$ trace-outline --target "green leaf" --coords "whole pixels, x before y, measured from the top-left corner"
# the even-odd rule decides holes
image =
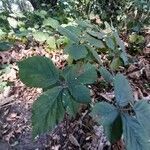
[[[96,121],[101,125],[103,125],[105,133],[108,139],[111,143],[113,143],[120,139],[122,134],[122,124],[121,119],[117,110],[114,106],[108,103],[104,102],[100,102],[96,104],[92,110],[92,113],[91,114],[93,118],[95,118]]]
[[[122,121],[120,116],[118,116],[114,121],[112,125],[110,126],[104,126],[104,131],[108,139],[112,144],[117,142],[117,141],[121,139],[123,131],[122,126]]]
[[[113,81],[113,77],[111,73],[104,67],[100,67],[98,71],[99,71],[101,75],[104,79],[106,81],[110,83],[114,82]]]
[[[34,57],[30,57],[18,63],[19,69],[19,75],[22,82],[28,86],[32,87],[36,87],[45,88],[53,84],[55,84],[58,80],[59,79],[59,75],[58,71],[55,67],[51,60],[45,57],[39,56],[32,56]]]
[[[60,36],[59,39],[56,40],[56,44],[59,49],[61,45],[67,45],[69,42],[68,38],[64,36]]]
[[[34,137],[40,134],[48,131],[51,130],[59,123],[63,120],[65,111],[63,105],[63,104],[59,95],[62,89],[63,88],[58,87],[54,87],[56,88],[51,89],[44,93],[33,103],[32,112],[32,117],[33,135]]]
[[[148,140],[150,140],[148,136],[147,137],[147,132],[149,132],[145,130],[141,124],[135,117],[136,116],[129,116],[128,114],[124,114],[123,116],[122,114],[123,126],[123,135],[125,143],[126,149],[129,150],[149,150],[150,146],[150,141]]]
[[[123,52],[125,52],[125,47],[124,43],[120,38],[117,32],[113,32],[113,34],[115,38],[116,42]]]
[[[94,83],[97,79],[97,75],[96,68],[92,65],[88,63],[86,64],[79,64],[73,65],[63,71],[66,79],[67,79],[69,83],[73,82],[77,84],[81,83],[84,84],[89,84]]]
[[[47,40],[49,36],[49,34],[45,32],[37,31],[34,33],[33,32],[33,36],[36,41],[43,42]]]
[[[120,57],[123,61],[124,65],[126,65],[130,62],[128,62],[128,58],[126,52],[121,52]]]
[[[89,46],[87,47],[92,56],[93,60],[94,58],[96,62],[100,64],[102,64],[100,57],[97,52],[97,51],[92,48],[92,47]]]
[[[114,58],[110,65],[110,67],[112,70],[116,70],[120,68],[119,67],[123,65],[121,60],[118,56],[118,58]]]
[[[134,34],[130,35],[129,36],[129,42],[132,43],[136,44],[140,44],[144,43],[144,37],[140,35]]]
[[[60,26],[58,29],[58,32],[63,35],[69,38],[72,42],[79,43],[80,41],[79,36],[78,38],[77,34],[74,33],[67,29]]]
[[[133,109],[134,109],[136,116],[138,120],[143,126],[143,127],[146,131],[150,139],[150,103],[149,105],[148,101],[144,100],[139,100],[141,101],[136,102]]]
[[[78,77],[77,78],[80,83],[85,84],[90,84],[94,83],[97,79],[97,74],[96,70],[94,66],[88,63],[86,64],[83,65],[83,67],[82,65],[78,71]]]
[[[90,91],[86,86],[82,85],[78,85],[71,83],[69,85],[69,90],[75,101],[79,103],[89,103],[91,99],[90,95]]]
[[[69,44],[69,45],[65,47],[65,52],[69,54],[74,60],[78,60],[84,58],[85,58],[88,53],[88,52],[85,46],[83,45],[73,44]]]
[[[112,125],[114,121],[117,117],[119,114],[116,108],[112,105],[106,102],[100,102],[96,104],[92,110],[92,116],[95,117],[96,117],[96,121],[101,125],[106,126]]]
[[[56,49],[56,44],[55,37],[53,36],[52,36],[48,37],[48,39],[46,41],[49,47],[49,48],[54,49]]]
[[[106,44],[108,47],[109,48],[112,50],[115,50],[115,43],[112,37],[106,37],[105,40]]]
[[[18,23],[16,19],[9,17],[7,19],[9,23],[10,26],[14,28],[17,28]]]
[[[92,36],[98,39],[103,39],[105,35],[105,33],[101,32],[89,31],[87,33]]]
[[[79,27],[71,26],[67,26],[66,29],[73,33],[77,34],[75,35],[80,35],[82,32],[80,28]]]
[[[134,100],[132,90],[130,85],[129,84],[128,80],[121,74],[117,74],[114,79],[114,89],[116,100],[119,106],[123,107],[127,105],[130,101],[132,104]]]
[[[0,41],[0,51],[5,51],[10,49],[12,45],[10,42],[8,42]]]
[[[62,94],[62,99],[65,109],[67,112],[71,117],[75,117],[79,109],[80,105],[80,104],[75,101],[74,100],[72,96],[70,94],[68,90],[69,89],[65,89]]]
[[[92,28],[92,26],[89,20],[84,21],[86,20],[76,20],[76,22],[80,27],[85,28],[89,28],[87,27]]]
[[[122,53],[121,51],[120,58],[122,58],[123,61],[126,66],[128,63],[128,59],[127,55],[125,51],[125,47],[124,43],[120,38],[117,32],[114,32],[113,34],[115,38],[116,42],[121,49]]]
[[[56,20],[52,18],[48,18],[44,20],[43,23],[44,26],[49,26],[55,29],[57,29],[59,26],[59,22]]]
[[[91,36],[87,34],[85,36],[85,40],[91,44],[91,45],[96,47],[97,48],[105,48],[105,47],[102,41]]]

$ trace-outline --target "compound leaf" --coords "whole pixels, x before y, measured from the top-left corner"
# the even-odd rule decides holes
[[[19,75],[22,82],[28,86],[32,87],[36,87],[45,88],[51,85],[56,83],[57,82],[59,78],[59,74],[57,69],[55,67],[51,60],[45,57],[39,56],[32,56],[34,57],[30,57],[24,60],[19,62],[18,64],[19,68]]]

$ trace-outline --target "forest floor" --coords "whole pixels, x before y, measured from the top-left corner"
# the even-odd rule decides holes
[[[62,50],[56,51],[46,52],[42,45],[33,45],[28,48],[24,45],[18,43],[10,50],[6,52],[0,52],[0,63],[4,69],[0,70],[0,82],[1,80],[0,89],[3,85],[4,89],[0,92],[0,150],[66,150],[107,150],[111,149],[110,143],[109,143],[104,135],[102,126],[98,126],[91,118],[89,115],[89,111],[85,105],[75,119],[71,119],[66,115],[64,119],[60,125],[55,128],[53,132],[48,133],[36,138],[37,139],[32,139],[31,128],[31,110],[32,104],[41,93],[41,89],[29,88],[24,85],[18,78],[18,71],[17,62],[21,60],[30,56],[36,55],[40,55],[45,56],[51,58],[57,67],[63,68],[66,63],[65,59],[65,55],[63,55]],[[135,61],[126,68],[123,67],[119,70],[128,77],[133,88],[134,96],[136,100],[141,99],[150,99],[150,46],[146,46],[150,44],[150,34],[149,32],[145,39],[145,45],[143,50],[140,51],[142,52],[131,57]],[[92,87],[93,91],[93,101],[96,99],[103,99],[107,101],[111,101],[114,97],[113,89],[106,85],[101,84],[99,85],[96,84]]]

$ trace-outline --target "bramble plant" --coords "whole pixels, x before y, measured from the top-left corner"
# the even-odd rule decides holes
[[[62,71],[56,68],[53,64],[51,60],[45,57],[38,56],[34,56],[20,62],[19,63],[19,74],[21,81],[30,87],[36,87],[43,88],[44,92],[34,103],[32,109],[32,118],[33,134],[34,138],[37,135],[49,130],[53,129],[58,123],[62,121],[66,111],[70,116],[75,116],[78,110],[80,103],[90,103],[90,90],[86,86],[86,84],[90,84],[96,81],[97,77],[97,73],[95,67],[89,63],[71,66],[67,68]]]
[[[63,120],[65,113],[67,113],[70,117],[74,117],[79,110],[81,104],[89,104],[91,101],[90,90],[87,85],[92,84],[98,80],[98,71],[104,79],[112,85],[114,86],[115,96],[115,100],[113,104],[110,104],[106,102],[98,102],[92,109],[91,116],[96,119],[96,121],[104,126],[105,132],[110,142],[113,143],[119,140],[123,137],[127,150],[139,150],[141,149],[148,150],[150,146],[150,125],[149,121],[150,117],[150,106],[147,101],[141,100],[137,102],[134,101],[132,90],[126,78],[121,73],[114,76],[105,68],[104,68],[97,51],[104,49],[108,50],[114,58],[122,59],[124,64],[128,63],[123,42],[119,37],[116,31],[110,29],[108,24],[106,24],[109,30],[107,33],[103,32],[98,32],[97,26],[91,27],[91,25],[85,22],[78,22],[79,26],[69,26],[65,28],[59,26],[58,31],[69,39],[65,48],[65,52],[69,55],[71,62],[62,70],[56,68],[50,59],[42,56],[33,56],[21,61],[18,63],[19,69],[19,75],[22,82],[29,87],[43,88],[43,94],[33,103],[32,110],[32,119],[33,135],[34,137],[50,130],[53,130],[55,126]],[[97,61],[99,69],[97,69],[93,63]],[[117,69],[112,67],[113,59],[110,67],[112,71]]]
[[[99,124],[103,125],[105,132],[105,133],[107,137],[111,143],[115,143],[116,142],[122,138],[122,135],[125,142],[125,146],[127,150],[149,150],[150,146],[150,121],[149,123],[150,115],[150,105],[148,101],[144,100],[139,100],[138,102],[134,101],[133,93],[128,81],[122,74],[117,74],[117,75],[113,77],[105,68],[102,68],[99,70],[101,74],[106,80],[114,85],[115,99],[114,103],[112,104],[105,102],[100,102],[95,105],[92,109],[92,111],[91,115]]]
[[[80,20],[76,21],[76,25],[68,26],[64,28],[65,27],[58,27],[58,32],[63,35],[67,37],[68,37],[69,41],[64,50],[66,52],[65,53],[69,54],[69,58],[76,61],[81,60],[81,59],[85,61],[94,61],[94,60],[100,64],[101,64],[100,57],[99,59],[98,53],[108,53],[111,59],[111,64],[110,66],[112,70],[116,70],[120,67],[118,66],[126,65],[128,64],[128,60],[127,55],[125,51],[125,47],[123,42],[120,38],[115,28],[111,26],[106,22],[105,23],[105,29],[102,30],[98,25],[93,25],[89,22]]]

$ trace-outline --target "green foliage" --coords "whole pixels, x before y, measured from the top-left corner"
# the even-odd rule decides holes
[[[33,137],[53,129],[63,120],[65,113],[74,118],[80,107],[80,103],[87,104],[91,103],[90,90],[87,85],[92,84],[97,81],[97,70],[102,77],[114,87],[115,99],[112,104],[105,102],[97,103],[92,110],[92,115],[98,123],[104,126],[105,133],[111,143],[117,142],[123,136],[127,149],[135,149],[139,150],[142,149],[146,150],[150,147],[149,143],[150,135],[148,131],[150,131],[150,124],[148,120],[150,119],[150,105],[145,101],[135,102],[133,96],[132,90],[128,81],[121,73],[114,76],[114,72],[119,69],[121,65],[128,65],[128,58],[125,50],[125,46],[117,31],[112,25],[112,23],[120,29],[123,30],[139,32],[146,22],[148,14],[148,4],[146,7],[146,1],[132,1],[128,0],[122,1],[99,0],[91,1],[87,0],[85,1],[81,0],[76,2],[72,0],[66,1],[63,0],[58,2],[60,7],[56,6],[49,9],[49,5],[38,6],[41,1],[35,5],[36,10],[32,12],[26,12],[17,14],[13,13],[0,13],[0,32],[1,40],[12,36],[15,39],[28,39],[29,37],[42,44],[46,44],[47,47],[51,49],[63,48],[65,53],[69,55],[68,61],[68,65],[62,70],[57,69],[52,62],[52,61],[45,57],[35,56],[25,59],[18,63],[19,69],[19,77],[24,84],[30,87],[42,88],[43,92],[39,98],[34,103],[32,109],[32,115]],[[132,34],[129,38],[130,45],[134,44],[137,48],[144,43],[144,38],[140,35]],[[100,21],[108,21],[101,24],[99,23],[95,23],[97,18],[90,21],[83,21],[79,19],[80,15],[83,18],[90,18],[91,14],[100,14]],[[103,66],[100,56],[100,54],[108,54],[108,60],[110,64],[109,68],[110,72]],[[11,45],[9,42],[0,42],[0,51],[10,49]],[[68,21],[72,21],[77,18],[76,22],[71,22],[67,25]],[[111,22],[111,25],[106,22]],[[40,7],[42,9],[36,9]]]
[[[69,44],[71,45],[67,45],[65,48],[65,52],[69,54],[69,55],[72,59],[77,61],[78,60],[86,57],[88,53],[88,52],[85,46],[84,45],[74,44]]]
[[[144,120],[139,120],[133,116],[129,116],[128,114],[124,114],[122,117],[123,125],[123,132],[126,148],[130,150],[130,149],[141,150],[139,149],[148,150],[150,146],[149,138],[150,138],[148,135],[148,131],[146,131],[144,127],[140,122]],[[146,124],[146,126],[149,126],[150,124],[148,124],[150,123]],[[142,123],[144,123],[143,121]]]
[[[63,92],[62,97],[62,101],[64,105],[64,107],[66,111],[71,117],[75,117],[79,109],[80,105],[78,102],[74,101],[74,99],[72,95],[70,95],[70,93],[68,89],[65,89]]]
[[[32,109],[32,117],[33,135],[35,137],[37,135],[50,130],[54,128],[55,126],[56,125],[62,121],[64,116],[65,111],[63,105],[62,100],[61,102],[61,97],[60,93],[62,89],[61,87],[56,87],[49,90],[48,90],[41,95],[34,103]]]
[[[108,103],[104,102],[99,102],[101,103],[97,103],[94,108],[92,112],[92,115],[95,116],[96,116],[96,118],[97,122],[98,122],[104,126],[108,126],[112,125],[114,121],[115,121],[119,114],[119,113],[116,108],[112,105]]]
[[[145,40],[143,36],[141,35],[139,35],[135,33],[134,33],[130,35],[129,36],[129,52],[132,54],[136,54],[137,52],[141,52],[141,49],[143,49]]]
[[[19,75],[21,80],[28,86],[32,87],[36,87],[45,88],[56,83],[59,79],[59,75],[58,71],[53,64],[52,61],[45,57],[37,56],[33,56],[35,57],[31,57],[18,63],[19,69]]]
[[[59,26],[59,22],[56,20],[52,18],[48,18],[44,20],[43,23],[44,28],[45,26],[49,26],[55,29],[57,29]]]
[[[99,102],[101,103],[97,103],[94,107],[91,114],[96,121],[104,127],[105,133],[108,138],[109,141],[113,143],[114,143],[121,138],[122,134],[122,124],[118,110],[112,105],[108,103],[104,102]]]
[[[99,17],[102,21],[106,21],[110,23],[112,23],[118,28],[121,30],[127,30],[136,32],[140,32],[144,25],[148,25],[149,23],[150,1],[148,0],[119,0],[121,1],[116,0],[110,1],[112,0],[94,0],[96,1],[91,1],[86,5],[85,5],[88,10],[85,12],[88,12],[88,16],[90,14],[98,15]]]
[[[133,103],[133,99],[134,101],[132,90],[129,84],[127,79],[121,74],[117,74],[114,79],[114,89],[116,100],[119,106],[123,107],[127,105],[129,103]]]
[[[64,35],[74,42],[77,43],[81,42],[80,41],[77,35],[75,35],[77,34],[71,31],[66,28],[64,28],[60,26],[58,29],[59,32],[63,35]]]
[[[37,32],[33,33],[33,36],[35,40],[41,42],[45,42],[49,36],[49,34],[45,32],[39,32],[35,31]]]
[[[23,41],[31,40],[31,37],[36,41],[40,43],[48,45],[48,48],[51,49],[56,49],[57,47],[57,40],[59,40],[59,36],[57,39],[55,38],[56,30],[59,26],[60,25],[58,21],[50,16],[47,11],[42,10],[38,10],[33,12],[15,13],[11,13],[13,14],[7,13],[3,13],[5,12],[0,13],[0,22],[1,20],[0,27],[1,27],[0,32],[1,38],[2,40],[6,39],[10,39]],[[62,40],[61,43],[62,44],[66,43],[67,42]]]
[[[113,77],[111,73],[104,67],[100,67],[98,71],[99,71],[101,75],[104,79],[106,81],[109,83],[112,83],[113,81]]]
[[[40,56],[34,56],[21,61],[18,63],[19,69],[19,75],[22,82],[28,86],[33,87],[39,87],[46,91],[33,103],[32,117],[33,133],[34,137],[35,136],[42,133],[52,129],[63,119],[65,112],[74,117],[77,112],[79,108],[80,103],[88,104],[90,101],[90,90],[83,84],[90,84],[96,81],[97,75],[95,67],[90,64],[86,64],[76,65],[71,66],[62,71],[58,70],[48,58]]]
[[[12,43],[8,42],[0,41],[0,51],[4,51],[8,50],[12,47]]]
[[[75,25],[65,27],[65,28],[60,26],[58,29],[58,32],[63,35],[67,37],[69,40],[68,44],[65,47],[65,52],[68,53],[71,58],[76,61],[82,59],[89,61],[93,60],[101,64],[101,61],[99,55],[98,57],[98,52],[103,52],[107,53],[108,52],[112,61],[111,69],[116,70],[124,64],[127,65],[128,63],[128,59],[125,51],[125,47],[123,41],[120,39],[118,34],[116,30],[107,23],[105,23],[105,28],[107,29],[99,29],[99,26],[93,25],[87,21],[79,21],[79,19]]]
[[[89,103],[91,98],[90,97],[90,91],[86,86],[79,84],[80,85],[76,84],[78,85],[73,85],[72,83],[70,84],[69,85],[69,90],[71,94],[77,102],[82,103]]]
[[[150,110],[150,106],[148,105],[149,103],[148,102],[144,100],[141,100],[137,102],[136,103],[133,108],[136,114],[136,116],[139,121],[146,131],[148,135],[149,137],[150,135],[150,131],[149,122],[150,114],[149,116]]]
[[[145,100],[142,100],[138,102],[134,102],[132,91],[126,78],[121,74],[117,74],[114,78],[113,83],[114,81],[115,95],[115,101],[114,105],[103,102],[97,103],[92,110],[91,114],[95,119],[98,123],[103,125],[106,134],[111,143],[115,143],[117,140],[121,139],[123,133],[123,138],[125,142],[126,149],[129,150],[131,149],[136,150],[145,149],[143,150],[148,150],[150,146],[149,137],[150,139],[150,132],[149,134],[150,128],[150,123],[148,119],[150,115],[150,107],[149,103]]]

